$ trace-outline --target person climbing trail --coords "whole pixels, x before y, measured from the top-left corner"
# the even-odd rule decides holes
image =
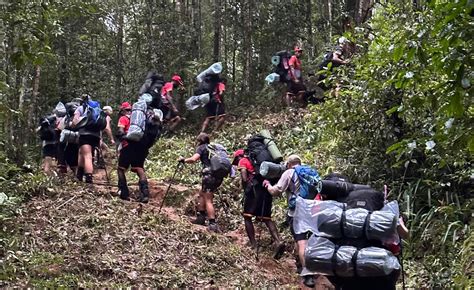
[[[211,172],[211,158],[210,139],[208,134],[204,133],[200,133],[196,139],[196,144],[197,146],[194,155],[188,158],[183,157],[179,157],[178,162],[189,163],[194,163],[200,160],[202,167],[202,186],[198,196],[197,213],[197,218],[191,222],[194,224],[205,225],[206,219],[206,215],[208,220],[208,230],[214,232],[220,232],[219,228],[216,222],[215,210],[213,202],[214,195],[223,181],[223,177],[217,176]]]
[[[76,109],[81,105],[81,100],[76,98],[65,104],[66,114],[64,118],[63,117],[59,126],[61,133],[60,142],[58,146],[58,167],[60,174],[66,174],[68,166],[75,175],[77,171],[79,147],[78,142],[78,132],[72,127],[72,123]]]
[[[282,175],[275,185],[271,185],[268,180],[263,181],[263,185],[271,195],[280,195],[287,190],[289,208],[287,214],[291,232],[294,239],[297,253],[297,257],[302,267],[300,273],[303,278],[303,283],[308,287],[314,287],[315,283],[314,274],[307,270],[305,266],[305,259],[304,255],[307,242],[310,234],[309,232],[300,234],[295,233],[293,226],[294,206],[294,198],[300,194],[301,188],[300,180],[296,171],[296,168],[301,166],[302,162],[300,157],[297,155],[289,155],[287,163],[287,170]]]
[[[42,168],[44,173],[50,174],[52,169],[53,160],[57,158],[59,138],[60,130],[59,132],[58,126],[62,117],[55,109],[51,114],[41,118],[39,126],[36,130],[42,142]]]
[[[163,112],[164,119],[169,133],[173,133],[178,125],[183,119],[179,116],[179,112],[174,102],[174,90],[180,88],[184,88],[184,83],[179,75],[173,75],[170,82],[165,83],[161,90],[162,101],[162,105],[159,109]]]
[[[344,65],[348,64],[350,60],[351,44],[349,40],[343,36],[338,39],[338,43],[332,51],[329,51],[324,55],[323,60],[318,66],[319,73],[318,74],[318,86],[325,91],[332,88],[323,82],[327,78],[327,74],[320,71],[330,70],[328,71],[332,72],[334,68]],[[336,91],[339,89],[337,84]]]
[[[139,179],[139,186],[140,194],[139,201],[146,204],[149,200],[149,192],[148,181],[144,166],[145,161],[149,153],[149,150],[154,144],[161,134],[161,122],[160,118],[161,114],[157,114],[154,109],[148,109],[145,115],[145,129],[142,137],[138,140],[130,140],[126,138],[131,126],[132,106],[127,102],[123,102],[120,108],[120,112],[121,116],[118,122],[118,129],[117,136],[121,143],[119,146],[119,155],[117,172],[118,178],[119,197],[124,200],[129,200],[129,190],[125,173],[130,167],[132,172],[136,173]]]
[[[201,132],[205,132],[211,120],[213,120],[216,122],[215,129],[216,131],[220,129],[223,125],[225,121],[226,112],[225,111],[225,106],[223,96],[224,92],[226,88],[226,84],[227,80],[218,76],[218,80],[215,86],[212,91],[209,103],[205,105],[206,112],[206,116],[202,124]]]
[[[250,244],[250,246],[258,251],[258,245],[255,236],[255,229],[252,220],[255,216],[256,221],[263,221],[267,227],[274,242],[275,248],[273,257],[277,259],[281,258],[285,249],[285,245],[281,240],[275,224],[271,217],[272,213],[272,197],[266,189],[266,188],[262,186],[255,176],[255,170],[253,165],[247,154],[245,154],[243,149],[239,149],[232,154],[234,155],[233,165],[236,165],[241,174],[241,184],[244,191],[243,215],[245,227]]]
[[[100,146],[100,133],[106,127],[105,115],[100,107],[100,103],[92,100],[90,96],[85,95],[81,106],[76,109],[72,123],[72,127],[77,127],[84,117],[88,121],[78,129],[79,133],[79,148],[78,167],[76,175],[79,180],[82,181],[85,175],[85,182],[91,184],[93,183],[93,153],[94,149]]]

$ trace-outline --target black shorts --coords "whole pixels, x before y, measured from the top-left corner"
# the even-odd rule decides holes
[[[166,120],[170,120],[179,115],[173,111],[170,106],[164,105],[159,109],[163,112],[163,119]]]
[[[247,217],[251,217],[255,216],[270,219],[272,214],[272,202],[273,200],[271,195],[263,186],[259,185],[252,186],[254,187],[249,186],[245,193],[244,208],[242,216]]]
[[[213,193],[217,191],[218,187],[222,184],[223,180],[221,177],[220,179],[215,177],[210,174],[206,173],[207,174],[203,174],[202,179],[202,191],[205,192],[211,192]]]
[[[396,283],[398,279],[400,274],[400,270],[393,270],[392,273],[386,276],[378,277],[335,277],[329,276],[327,277],[332,284],[340,289],[354,290],[358,289],[379,290],[396,290]]]
[[[225,107],[224,103],[219,103],[214,101],[210,101],[205,107],[207,113],[206,117],[214,117],[222,115],[225,115]]]
[[[148,149],[142,144],[138,142],[132,142],[128,141],[128,145],[121,149],[119,154],[118,167],[124,169],[128,169],[129,167],[134,168],[143,168],[145,160],[148,155]]]
[[[306,91],[307,89],[305,85],[304,85],[302,81],[296,83],[293,81],[289,81],[288,83],[287,92],[290,93],[295,94],[295,95],[302,91]]]
[[[287,216],[288,222],[290,227],[290,231],[293,237],[295,242],[302,240],[308,240],[312,233],[308,231],[309,232],[304,233],[296,234],[294,230],[293,223],[293,217]]]
[[[77,167],[78,165],[78,154],[79,148],[78,144],[66,143],[60,143],[58,146],[58,150],[57,154],[58,164],[62,166]]]
[[[93,148],[98,148],[100,144],[100,137],[93,135],[83,135],[81,134],[79,138],[79,147],[81,147],[83,145],[89,145]]]
[[[42,156],[43,158],[48,157],[56,158],[57,154],[57,144],[48,144],[42,147]]]

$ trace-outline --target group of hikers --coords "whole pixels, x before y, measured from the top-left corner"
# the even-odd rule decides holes
[[[334,174],[321,178],[315,169],[302,163],[302,158],[294,154],[289,156],[284,164],[283,158],[269,132],[265,130],[248,138],[247,144],[230,155],[222,145],[211,142],[210,137],[206,132],[210,121],[215,119],[217,128],[221,127],[225,119],[225,109],[223,98],[226,81],[220,75],[222,68],[218,62],[197,76],[198,84],[193,96],[185,104],[191,110],[201,106],[206,108],[206,116],[196,140],[194,155],[187,157],[179,157],[177,165],[201,162],[201,187],[197,200],[196,217],[191,223],[199,225],[207,225],[209,231],[220,232],[216,219],[214,197],[225,178],[232,175],[234,170],[239,170],[244,199],[242,214],[250,247],[258,252],[259,248],[255,233],[254,221],[263,222],[268,229],[274,243],[274,259],[281,258],[287,247],[281,238],[277,227],[272,218],[273,197],[286,194],[288,206],[286,223],[289,227],[295,243],[297,267],[305,286],[315,287],[315,273],[321,273],[320,267],[321,257],[308,256],[308,240],[318,234],[318,230],[301,229],[302,222],[298,215],[299,198],[312,202],[333,201],[343,204],[344,211],[355,204],[372,212],[381,211],[385,204],[384,194],[367,186],[353,185],[344,175]],[[116,133],[112,131],[112,121],[113,107],[102,106],[87,95],[56,106],[51,115],[42,118],[38,130],[43,143],[43,164],[45,172],[51,170],[52,159],[56,157],[59,173],[67,173],[68,168],[75,173],[78,180],[93,184],[94,158],[100,159],[104,151],[110,150],[106,144],[116,147],[118,158],[117,172],[118,180],[118,196],[124,200],[131,200],[125,172],[130,169],[138,175],[140,193],[137,201],[144,203],[149,202],[150,194],[144,164],[150,149],[165,129],[172,133],[183,119],[176,106],[173,92],[185,85],[182,78],[176,74],[172,76],[169,82],[165,82],[163,76],[151,71],[140,89],[136,103],[123,102],[120,106]],[[362,280],[367,289],[394,289],[400,270],[395,264],[394,270],[375,277],[365,276],[356,270],[358,254],[353,255],[354,273],[347,276],[337,276],[338,257],[337,248],[330,256],[329,261],[337,264],[329,266],[335,270],[331,282],[342,289],[351,289]],[[294,55],[289,58],[288,81],[288,98],[308,98],[309,94],[303,83],[300,57],[303,50],[296,46]],[[328,56],[334,65],[347,63],[341,58],[346,40],[341,40],[341,49]],[[408,231],[397,214],[395,223],[400,237],[407,237]],[[382,246],[369,240],[364,246]],[[391,249],[385,243],[383,249]],[[310,205],[315,209],[321,205]]]

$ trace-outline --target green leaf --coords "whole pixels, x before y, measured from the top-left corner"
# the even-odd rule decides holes
[[[398,63],[403,55],[405,47],[405,44],[398,44],[400,45],[396,46],[393,52],[393,60]]]
[[[399,142],[398,142],[394,144],[393,144],[387,148],[386,153],[387,154],[388,154],[394,151],[398,151],[398,149],[400,149],[403,145],[404,147],[405,142],[403,141]]]

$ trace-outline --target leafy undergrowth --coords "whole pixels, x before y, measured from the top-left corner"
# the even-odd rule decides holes
[[[36,196],[21,206],[21,214],[14,220],[8,221],[4,226],[9,230],[10,242],[8,248],[3,254],[0,278],[2,286],[37,287],[119,287],[124,286],[169,287],[239,286],[270,287],[293,285],[297,282],[297,276],[289,271],[290,263],[289,256],[277,262],[271,259],[267,250],[260,254],[260,258],[257,263],[254,252],[235,240],[235,236],[208,233],[204,227],[192,225],[187,217],[180,214],[175,214],[173,208],[167,207],[159,214],[157,206],[161,200],[162,194],[145,206],[135,202],[124,202],[110,194],[110,190],[104,188],[100,189],[82,188],[75,184],[57,190],[54,194]],[[183,207],[189,196],[183,199]],[[194,192],[184,190],[184,194]]]

